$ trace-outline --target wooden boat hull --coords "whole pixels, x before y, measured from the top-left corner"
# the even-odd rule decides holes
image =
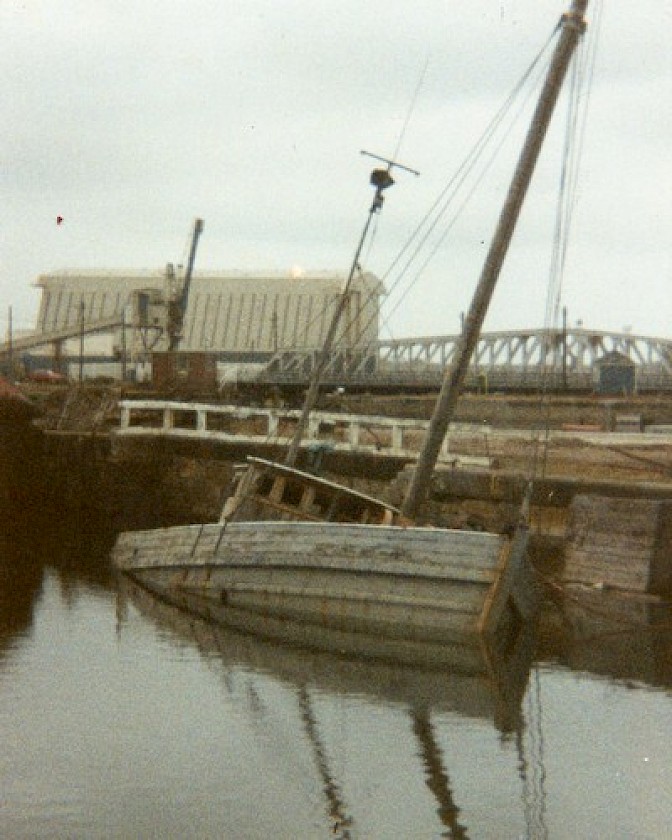
[[[512,541],[492,533],[428,528],[331,523],[267,521],[184,526],[120,534],[111,556],[115,565],[155,592],[194,595],[225,605],[233,621],[254,615],[346,632],[382,636],[388,639],[434,641],[464,640],[465,636],[495,635],[504,640],[514,634],[534,610],[531,585],[524,562],[512,568]]]

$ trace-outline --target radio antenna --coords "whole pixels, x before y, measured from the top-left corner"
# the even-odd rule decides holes
[[[390,171],[395,167],[419,176],[417,171],[395,161],[366,151],[360,153],[386,164],[387,168],[375,168],[370,175],[370,183],[375,189],[373,201],[368,212],[366,221],[357,246],[350,270],[329,324],[323,345],[316,359],[300,415],[285,458],[285,465],[293,467],[298,457],[300,444],[308,424],[309,415],[317,402],[322,375],[329,360],[332,347],[340,321],[348,303],[351,288],[355,275],[359,268],[359,260],[373,218],[382,208],[384,200],[383,191],[395,183]]]

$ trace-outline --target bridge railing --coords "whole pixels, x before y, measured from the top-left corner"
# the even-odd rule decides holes
[[[228,405],[155,400],[126,400],[120,402],[121,415],[119,428],[114,433],[121,437],[143,436],[237,443],[288,445],[301,411],[270,408],[256,408]],[[329,450],[414,459],[417,455],[428,425],[425,420],[320,412],[313,412],[301,447],[308,449],[323,446]],[[439,457],[441,461],[479,463],[485,459],[459,457],[449,452],[449,435],[444,441]],[[453,429],[475,428],[468,424],[454,424]],[[489,428],[478,426],[478,434],[488,434]]]
[[[473,387],[484,376],[497,388],[529,388],[566,385],[570,389],[592,389],[596,386],[597,365],[604,356],[615,351],[635,364],[638,388],[642,390],[668,389],[672,387],[672,340],[575,328],[563,332],[558,330],[536,330],[484,333],[480,337],[468,375],[468,384]],[[420,383],[435,385],[440,382],[444,370],[453,360],[459,335],[404,339],[382,340],[356,348],[336,348],[330,353],[322,377],[328,385],[353,383],[390,384]],[[278,350],[258,379],[263,382],[280,384],[308,380],[320,353],[314,349]]]

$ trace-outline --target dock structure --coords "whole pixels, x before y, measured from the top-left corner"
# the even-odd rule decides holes
[[[564,580],[649,594],[668,596],[672,594],[672,500],[654,499],[612,498],[583,494],[575,497],[570,506]]]
[[[227,442],[284,444],[290,436],[299,414],[298,410],[158,399],[120,400],[120,424],[114,433],[117,438],[143,437],[186,438]],[[412,457],[417,451],[417,438],[425,433],[428,423],[421,419],[351,413],[315,411],[307,429],[305,446],[313,446],[320,441],[336,450],[369,452],[394,457]],[[667,442],[672,430],[672,425],[659,424],[636,433],[629,431],[611,432],[596,426],[578,424],[570,428],[550,429],[543,435],[550,440],[582,441],[598,445],[612,446],[633,444],[658,446]],[[450,428],[451,433],[479,436],[492,439],[499,438],[526,440],[534,438],[534,431],[528,428],[495,429],[488,424],[455,421]],[[441,449],[441,458],[451,460],[449,433]]]

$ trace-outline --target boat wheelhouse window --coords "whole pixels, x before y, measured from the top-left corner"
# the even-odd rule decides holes
[[[260,477],[257,489],[257,493],[262,496],[268,496],[273,488],[275,477],[273,474],[262,473]]]
[[[361,520],[365,506],[358,500],[344,494],[339,494],[334,497],[328,513],[328,518],[344,522],[348,521],[353,522],[359,522]]]
[[[281,499],[281,503],[285,504],[289,506],[297,507],[301,504],[304,494],[308,489],[303,483],[289,479],[285,481]]]
[[[304,493],[308,488],[303,483],[284,476],[278,476],[271,473],[262,473],[257,486],[256,494],[261,497],[266,498],[275,503],[294,507],[298,507],[302,500]]]

